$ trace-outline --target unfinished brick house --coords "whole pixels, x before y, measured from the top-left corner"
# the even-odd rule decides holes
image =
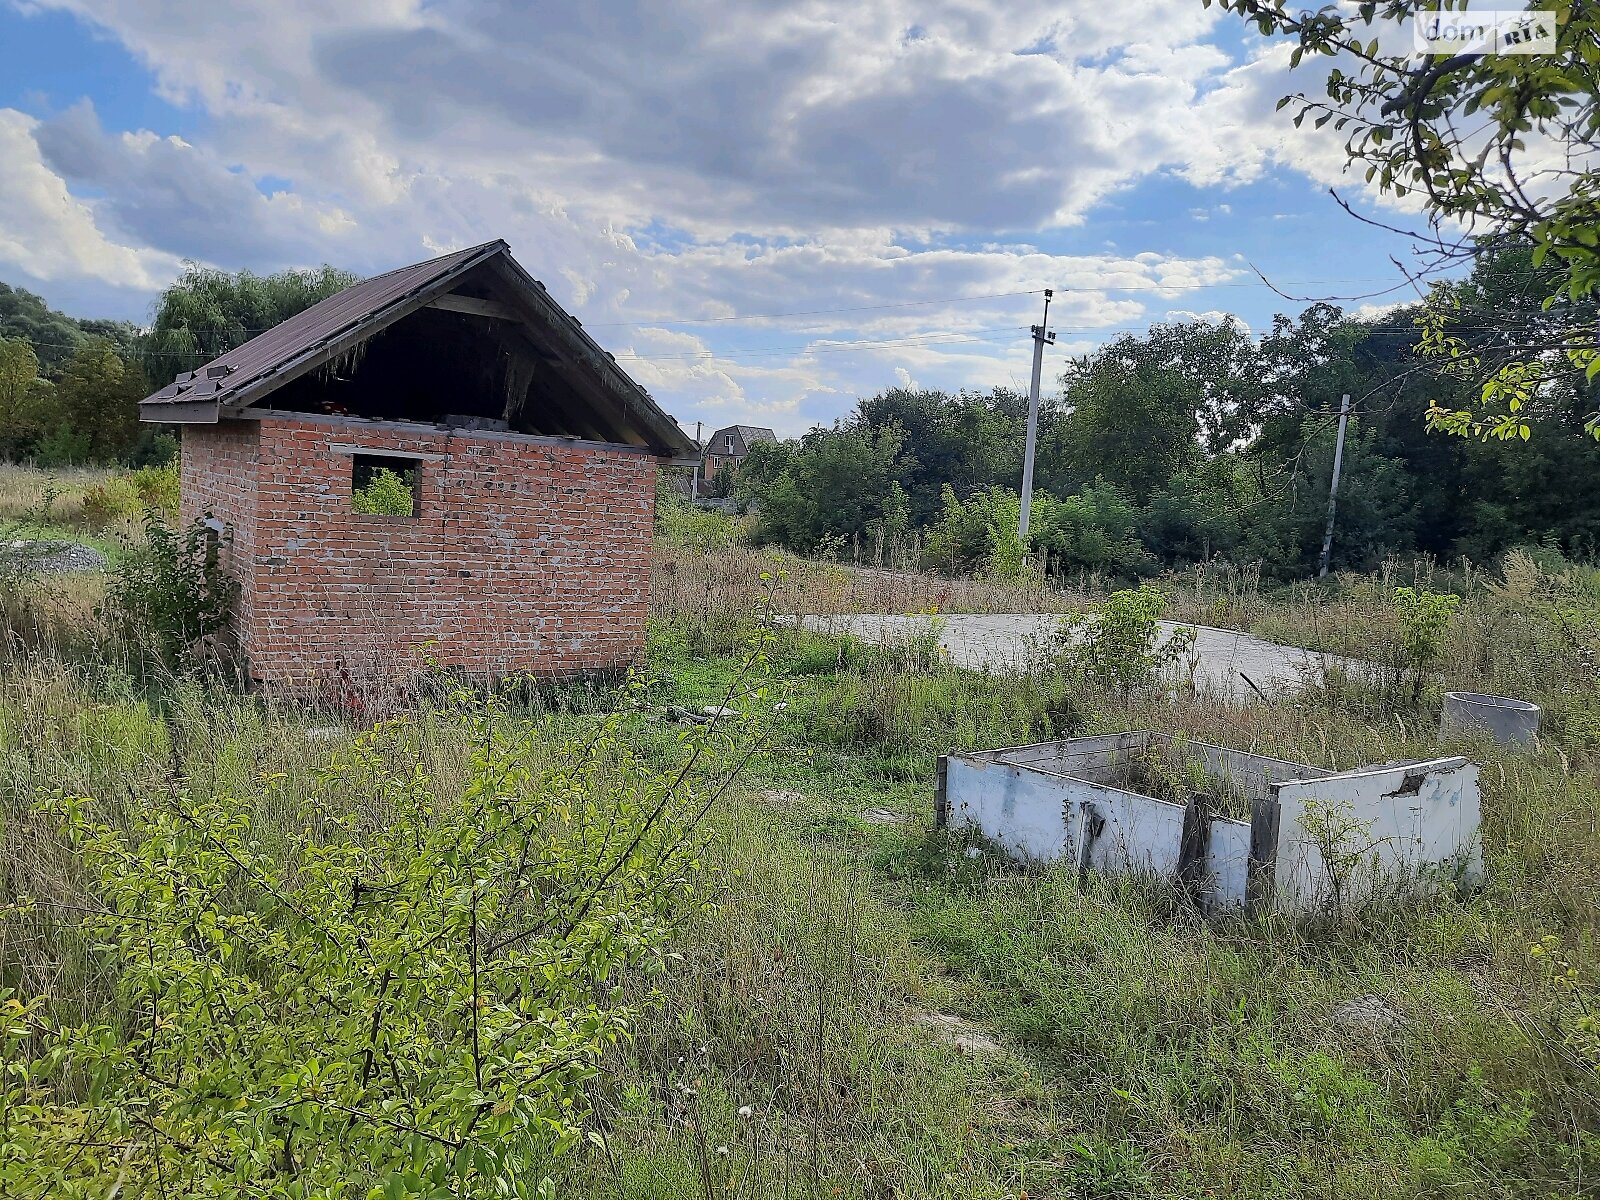
[[[573,676],[622,669],[644,643],[656,480],[660,465],[696,461],[692,441],[496,241],[367,279],[291,318],[150,396],[141,405],[142,420],[182,426],[182,519],[207,521],[224,540],[224,561],[241,586],[235,631],[252,678],[304,692],[345,680],[415,671],[426,657],[474,676]]]

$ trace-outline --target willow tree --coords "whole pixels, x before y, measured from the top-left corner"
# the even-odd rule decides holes
[[[231,273],[190,263],[180,278],[160,297],[151,327],[141,346],[146,372],[154,386],[163,386],[184,370],[192,370],[359,280],[354,274],[325,265],[316,269],[292,270],[264,276],[247,271]]]

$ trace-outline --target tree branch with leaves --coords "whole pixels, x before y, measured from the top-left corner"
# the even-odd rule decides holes
[[[1350,163],[1380,195],[1402,202],[1420,202],[1429,227],[1417,234],[1422,280],[1472,260],[1485,246],[1530,245],[1536,265],[1554,265],[1551,290],[1542,298],[1552,325],[1536,344],[1494,356],[1478,352],[1455,330],[1460,320],[1448,288],[1432,290],[1418,345],[1451,378],[1474,377],[1481,388],[1469,408],[1435,403],[1427,413],[1431,427],[1463,436],[1504,439],[1530,436],[1524,413],[1554,371],[1573,367],[1592,382],[1600,373],[1600,151],[1600,7],[1594,0],[1541,0],[1528,19],[1551,24],[1552,53],[1467,52],[1427,55],[1396,51],[1393,40],[1412,23],[1438,13],[1438,6],[1413,0],[1378,0],[1306,10],[1279,0],[1215,0],[1268,37],[1291,40],[1291,70],[1323,63],[1322,96],[1299,92],[1283,97],[1278,108],[1295,106],[1294,122],[1343,131]],[[1589,431],[1600,438],[1600,421],[1590,420]]]

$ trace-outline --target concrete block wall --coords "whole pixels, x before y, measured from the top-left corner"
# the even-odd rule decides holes
[[[943,757],[940,762],[935,823],[952,828],[973,828],[1018,858],[1038,862],[1066,860],[1079,868],[1173,880],[1192,879],[1202,903],[1217,909],[1250,901],[1301,913],[1403,891],[1432,892],[1444,883],[1476,884],[1483,876],[1477,765],[1455,757],[1333,772],[1189,739],[1182,742],[1143,730]],[[1124,767],[1158,743],[1204,765],[1207,775],[1250,800],[1249,822],[1210,815],[1194,802],[1180,804],[1135,792]],[[1339,847],[1335,870],[1324,861],[1322,846]],[[1186,837],[1186,824],[1192,821],[1198,838]]]
[[[241,587],[240,639],[254,678],[304,691],[346,676],[358,679],[408,674],[427,658],[484,679],[522,671],[558,678],[625,668],[642,650],[645,635],[657,460],[639,452],[488,433],[288,414],[225,423],[185,434],[185,511],[207,507],[232,525]],[[421,460],[414,516],[354,513],[351,498],[354,454],[387,454]]]

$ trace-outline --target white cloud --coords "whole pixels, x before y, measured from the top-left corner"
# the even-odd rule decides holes
[[[784,435],[799,434],[814,421],[818,404],[837,398],[840,391],[815,364],[798,355],[786,362],[778,358],[716,356],[705,340],[693,334],[659,328],[641,328],[618,342],[617,360],[638,382],[657,395],[670,394],[678,400],[676,415],[680,423],[690,428],[697,420],[710,429],[735,422],[771,425]]]
[[[143,268],[143,288],[158,286],[178,255],[256,269],[326,260],[367,272],[501,235],[643,382],[689,420],[749,420],[791,428],[901,376],[948,388],[1014,382],[1028,376],[1026,325],[1037,319],[1037,295],[884,309],[870,306],[1058,288],[1052,316],[1066,342],[1142,322],[1199,287],[1241,277],[1241,261],[1144,253],[1054,256],[1029,243],[1037,233],[1082,223],[1093,206],[1154,175],[1175,172],[1202,186],[1235,186],[1284,161],[1317,177],[1343,160],[1333,138],[1287,138],[1272,107],[1285,82],[1271,51],[1239,67],[1206,39],[1220,17],[1191,0],[1150,0],[1130,45],[1127,12],[1110,5],[1031,8],[989,0],[800,0],[784,5],[734,5],[714,0],[580,4],[402,0],[33,0],[75,14],[123,44],[154,72],[163,96],[206,113],[205,133],[187,142],[156,131],[109,131],[86,104],[25,127],[24,154],[95,233],[108,282],[115,252]],[[859,311],[667,329],[666,321],[843,308]],[[0,211],[0,255],[9,234],[42,228],[39,217]],[[97,201],[72,200],[62,178]]]
[[[1091,204],[1165,166],[1206,178],[1246,177],[1262,160],[1257,146],[1233,169],[1242,123],[1277,128],[1252,100],[1271,72],[1227,75],[1228,57],[1203,39],[1219,17],[1188,0],[1155,0],[1143,6],[1132,45],[1125,13],[1037,10],[992,3],[812,0],[776,7],[710,2],[511,5],[485,0],[436,5],[377,0],[330,6],[318,0],[261,0],[227,5],[225,29],[210,5],[149,0],[41,0],[71,10],[113,33],[153,67],[167,95],[211,112],[228,158],[348,197],[396,203],[432,171],[473,178],[512,173],[574,204],[632,226],[663,219],[708,240],[747,230],[766,235],[891,225],[898,229],[1031,229],[1080,223]]]
[[[94,280],[116,289],[149,290],[168,280],[177,268],[177,260],[152,250],[110,240],[100,226],[94,206],[73,196],[60,176],[43,161],[34,137],[38,122],[15,109],[0,109],[0,160],[7,164],[0,174],[0,265],[20,271],[35,281]]]
[[[84,101],[33,126],[33,140],[48,166],[70,183],[86,187],[102,197],[97,206],[99,218],[129,238],[176,256],[213,262],[242,261],[270,267],[318,262],[355,222],[337,208],[282,190],[266,195],[248,174],[232,167],[212,153],[175,136],[160,137],[148,131],[107,134],[90,102]]]
[[[1348,315],[1356,320],[1367,321],[1376,321],[1397,310],[1419,304],[1418,297],[1412,296],[1389,302],[1365,302],[1355,307]]]

